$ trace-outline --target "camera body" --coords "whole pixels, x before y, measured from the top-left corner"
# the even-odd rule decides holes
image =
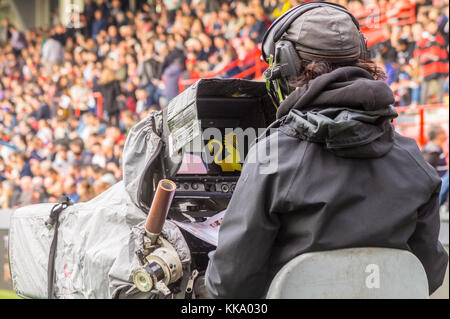
[[[193,223],[200,222],[226,209],[238,181],[246,154],[261,132],[275,120],[276,109],[269,96],[264,82],[235,79],[201,79],[171,101],[167,108],[163,110],[162,138],[164,145],[160,161],[156,162],[158,174],[152,177],[157,179],[168,178],[176,183],[177,189],[167,219]],[[183,235],[191,251],[192,259],[191,269],[205,271],[208,261],[208,253],[216,247],[181,229]],[[155,186],[158,181],[148,180]]]

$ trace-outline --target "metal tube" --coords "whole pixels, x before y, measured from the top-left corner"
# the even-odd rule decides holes
[[[171,205],[175,192],[176,188],[176,184],[172,181],[167,179],[162,179],[159,183],[148,214],[145,227],[146,231],[152,235],[158,235],[161,231]]]

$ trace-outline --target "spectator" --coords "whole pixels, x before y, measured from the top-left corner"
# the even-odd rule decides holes
[[[71,100],[75,106],[80,112],[80,114],[82,114],[88,111],[89,94],[90,92],[89,88],[84,84],[82,78],[77,76],[74,80],[74,84],[73,85],[69,90],[69,92]]]
[[[445,77],[448,76],[449,69],[448,62],[448,54],[445,48],[445,41],[441,34],[438,33],[438,24],[434,21],[431,20],[426,23],[425,33],[417,44],[417,47],[414,54],[419,61],[420,76],[423,80],[422,84],[420,104],[426,104],[428,101],[430,90],[430,86],[433,81],[437,83],[437,93],[438,97],[437,102],[442,104],[443,98]]]
[[[170,66],[176,59],[183,61],[185,60],[185,56],[183,52],[183,51],[176,47],[169,48],[167,45],[163,44],[162,46],[161,44],[159,51],[159,55],[164,57],[163,61],[160,68],[158,78],[161,78],[166,68]]]
[[[18,206],[20,193],[17,187],[13,181],[9,181],[7,180],[2,182],[2,191],[0,194],[0,209],[10,209]]]
[[[93,0],[85,0],[84,5],[84,9],[83,14],[86,20],[86,28],[85,35],[90,38],[92,31],[92,25],[95,18],[95,12],[97,8],[97,3]]]
[[[80,138],[76,138],[71,141],[69,145],[70,151],[68,155],[69,162],[84,165],[82,164],[87,164],[91,163],[92,159],[92,154],[88,152],[84,149],[84,143],[82,139]]]
[[[72,201],[73,203],[77,203],[78,202],[80,197],[78,193],[77,195],[76,188],[75,180],[72,178],[67,178],[64,182],[63,187],[63,191],[65,195],[69,197]]]
[[[173,23],[175,18],[176,11],[181,5],[181,0],[163,0],[164,4],[168,11],[168,19],[170,23]]]
[[[141,113],[147,109],[152,105],[149,98],[148,93],[146,90],[142,89],[137,89],[136,92],[136,111],[137,113]]]
[[[9,21],[6,19],[2,19],[2,24],[1,22],[2,30],[0,36],[0,44],[3,44],[8,43],[11,37],[11,34],[9,26],[10,26]]]
[[[84,202],[88,201],[94,197],[95,197],[95,193],[93,188],[91,184],[86,180],[81,180],[77,185],[77,194],[79,195],[79,199],[78,202]]]
[[[54,64],[58,65],[62,63],[64,59],[64,51],[63,46],[60,41],[57,40],[56,37],[52,36],[50,38],[46,40],[42,49],[42,62],[50,69],[52,68]]]
[[[20,179],[20,195],[18,201],[18,205],[21,206],[25,206],[30,205],[34,202],[33,201],[32,178],[29,176],[25,176]]]
[[[45,201],[47,195],[43,186],[33,186],[32,189],[32,197],[31,204],[36,204],[41,203]]]
[[[42,96],[41,100],[39,104],[39,108],[36,110],[35,115],[36,120],[39,121],[42,119],[47,120],[51,118],[51,112],[50,107],[46,101],[45,102],[46,98]]]
[[[140,82],[140,86],[145,89],[150,99],[150,104],[155,104],[159,103],[160,91],[157,85],[158,81],[157,80],[160,64],[155,58],[155,54],[152,45],[148,45],[144,53],[138,66],[137,73]]]
[[[20,178],[22,178],[25,176],[33,177],[33,175],[31,171],[30,165],[25,154],[21,153],[16,153],[14,160],[15,167],[19,173]]]
[[[70,163],[68,158],[68,154],[69,148],[67,144],[63,143],[60,143],[56,145],[56,151],[52,166],[55,170],[65,175],[65,174],[69,168]]]
[[[2,184],[2,182],[6,180],[5,173],[6,169],[6,165],[4,160],[3,157],[0,156],[0,187]],[[1,187],[0,189],[0,194],[1,192]]]
[[[14,50],[16,54],[20,54],[20,53],[23,49],[27,47],[27,42],[24,33],[19,30],[13,25],[9,25],[9,31],[11,35],[10,41],[11,45]]]
[[[173,98],[179,94],[179,90],[178,83],[180,77],[183,71],[183,67],[182,62],[180,59],[176,59],[164,72],[163,76],[165,80],[165,88],[164,93],[165,97],[169,100]]]
[[[34,159],[38,161],[38,162],[44,160],[44,156],[45,156],[44,152],[42,151],[44,147],[42,141],[39,137],[35,136],[33,137],[32,137],[28,147],[29,154],[28,155],[30,159]]]
[[[246,37],[244,36],[248,36],[252,39],[257,42],[262,42],[263,37],[267,29],[267,28],[264,22],[256,19],[255,15],[250,13],[246,17],[245,30],[244,28],[241,32],[241,37],[244,38]]]
[[[101,180],[97,180],[96,182],[95,180],[93,187],[96,194],[100,194],[107,190],[111,185],[107,182]]]
[[[118,81],[115,76],[114,72],[110,68],[105,68],[102,73],[98,83],[99,87],[99,90],[102,94],[103,98],[103,102],[108,118],[109,124],[119,126],[119,120],[120,106],[117,99],[121,93],[120,85]]]
[[[122,122],[124,127],[123,131],[125,131],[125,133],[128,133],[131,128],[136,124],[136,119],[132,112],[130,111],[125,111],[123,114],[122,118]]]
[[[442,147],[447,140],[447,135],[441,126],[432,126],[428,133],[429,141],[422,149],[422,152],[427,162],[435,168],[441,178],[445,175],[448,169],[444,153]]]
[[[103,14],[101,9],[97,9],[94,14],[94,19],[92,23],[91,32],[92,37],[95,38],[97,37],[101,30],[106,30],[107,28],[106,22],[104,18],[105,15]]]

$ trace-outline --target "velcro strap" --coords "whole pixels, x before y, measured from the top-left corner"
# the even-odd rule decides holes
[[[58,203],[52,207],[48,220],[44,223],[49,230],[54,227],[54,234],[50,248],[49,254],[48,267],[48,299],[54,299],[54,282],[55,276],[54,266],[56,255],[57,244],[59,223],[59,216],[61,212],[69,206],[73,205],[72,201],[66,196],[61,196],[58,201]]]

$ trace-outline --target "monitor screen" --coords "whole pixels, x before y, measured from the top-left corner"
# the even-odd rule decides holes
[[[176,175],[200,175],[239,176],[241,171],[243,162],[247,151],[245,145],[240,145],[237,136],[239,133],[232,131],[226,131],[222,128],[215,131],[215,135],[207,136],[208,135],[199,136],[190,143],[184,146],[182,162]],[[241,141],[240,144],[246,144]]]

